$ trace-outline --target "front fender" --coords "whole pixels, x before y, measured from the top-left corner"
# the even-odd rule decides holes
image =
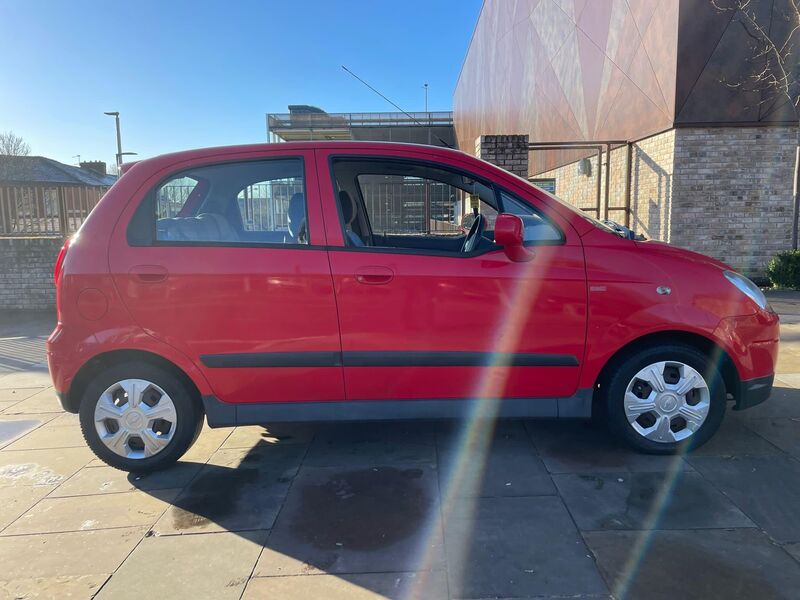
[[[639,339],[654,334],[670,332],[682,332],[701,336],[718,345],[731,355],[734,350],[726,340],[718,338],[714,333],[720,322],[720,318],[712,313],[695,306],[679,306],[671,302],[666,301],[621,314],[603,313],[590,307],[589,327],[587,333],[587,345],[580,387],[589,388],[594,386],[602,370],[611,358],[622,349]]]

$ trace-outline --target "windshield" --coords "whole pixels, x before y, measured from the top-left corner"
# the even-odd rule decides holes
[[[622,237],[627,237],[625,233],[603,221],[601,221],[591,216],[586,212],[570,203],[564,200],[542,188],[532,183],[527,182],[532,186],[545,195],[571,211],[595,226],[609,233]]]

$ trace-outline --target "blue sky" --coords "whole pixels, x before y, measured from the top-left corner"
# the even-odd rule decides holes
[[[113,162],[115,150],[113,119],[101,113],[116,110],[121,111],[123,148],[146,156],[193,147],[265,141],[266,112],[285,112],[288,104],[314,104],[330,112],[390,111],[395,109],[340,69],[342,63],[408,111],[423,110],[423,82],[429,82],[429,110],[451,110],[453,89],[481,6],[481,0],[382,0],[269,2],[226,0],[106,2],[38,0],[0,0],[0,20],[4,30],[0,45],[0,131],[12,130],[29,142],[33,153],[74,164],[74,155]]]

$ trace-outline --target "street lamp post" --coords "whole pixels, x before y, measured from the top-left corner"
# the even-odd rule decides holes
[[[118,171],[120,170],[122,163],[122,154],[121,136],[120,127],[120,114],[117,110],[112,112],[104,112],[105,115],[112,116],[115,118],[116,130],[116,139],[117,145],[116,162]]]

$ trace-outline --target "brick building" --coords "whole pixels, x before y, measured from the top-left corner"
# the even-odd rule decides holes
[[[454,94],[454,120],[459,147],[495,161],[552,189],[559,196],[599,216],[627,222],[638,232],[719,258],[748,273],[758,276],[773,253],[791,246],[794,169],[798,139],[797,116],[788,100],[736,85],[755,69],[748,34],[737,13],[718,9],[708,0],[517,0],[485,0]],[[787,0],[752,0],[757,17],[779,39],[792,21],[786,19]],[[530,144],[528,153],[520,153],[520,146]]]

